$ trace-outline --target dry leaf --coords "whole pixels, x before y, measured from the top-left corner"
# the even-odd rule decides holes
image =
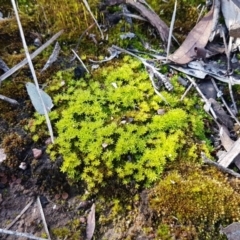
[[[228,240],[240,240],[240,224],[239,222],[235,222],[231,224],[224,228],[223,229],[222,227],[220,232],[225,234],[227,236]]]
[[[226,127],[222,125],[220,129],[220,135],[221,143],[225,150],[228,151],[231,149],[234,143],[234,142],[229,136],[229,132]]]
[[[185,64],[193,60],[193,59],[196,55],[194,49],[195,47],[200,48],[205,48],[206,45],[208,41],[212,29],[213,9],[207,14],[207,15],[203,17],[191,31],[188,35],[184,42],[182,44],[173,54],[169,56],[169,60],[179,64]]]
[[[236,29],[236,25],[234,28],[234,25],[239,23],[240,19],[240,5],[239,1],[230,0],[226,1],[227,0],[221,0],[221,8],[224,18],[225,23],[227,27],[230,31],[230,36],[237,37],[239,37],[239,25]]]
[[[87,217],[87,223],[86,236],[87,240],[91,240],[93,236],[93,234],[95,230],[95,205],[93,202],[90,212]]]
[[[162,40],[165,44],[168,42],[169,29],[165,22],[163,22],[157,14],[150,9],[146,7],[138,1],[132,0],[126,0],[126,4],[129,5],[136,10],[151,23],[153,27],[155,27],[160,36]]]

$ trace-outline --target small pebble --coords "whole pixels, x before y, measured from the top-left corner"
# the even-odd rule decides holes
[[[117,84],[114,82],[113,81],[112,85],[114,88],[118,88]]]
[[[74,77],[76,80],[84,77],[86,73],[86,72],[85,68],[79,65],[80,66],[77,66],[74,70]]]
[[[42,44],[39,38],[35,38],[34,41],[34,46],[39,47],[42,45]]]
[[[64,192],[65,193],[62,193],[61,197],[63,197],[61,198],[65,200],[69,197],[68,193]]]
[[[85,217],[80,217],[79,219],[80,223],[86,223],[86,221]]]
[[[46,145],[48,145],[52,143],[52,142],[51,138],[48,138],[45,142]]]
[[[77,208],[78,209],[86,209],[90,207],[92,203],[91,201],[84,201],[80,202]]]
[[[28,165],[24,162],[21,162],[21,164],[19,166],[20,169],[25,170],[26,170],[27,166]]]
[[[49,202],[45,196],[41,195],[40,197],[40,201],[43,207],[45,207]]]
[[[34,148],[33,150],[32,148],[33,155],[35,159],[37,159],[41,157],[42,155],[42,150],[40,149]]]
[[[4,161],[5,159],[6,161],[6,153],[5,155],[4,150],[2,147],[0,150],[0,163]]]
[[[231,60],[232,63],[237,63],[238,61],[237,56],[236,58],[236,54],[234,54]]]
[[[165,110],[163,109],[158,109],[157,111],[158,115],[164,115],[165,114]]]
[[[107,143],[103,143],[102,146],[104,148],[105,148],[109,145]]]
[[[60,194],[55,194],[54,198],[56,199],[54,200],[58,200],[60,198]]]

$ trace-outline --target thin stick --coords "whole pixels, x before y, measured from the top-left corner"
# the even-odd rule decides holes
[[[34,81],[38,94],[38,96],[41,102],[42,106],[44,110],[45,117],[50,135],[52,143],[54,143],[53,131],[52,128],[48,113],[48,112],[45,105],[41,95],[39,86],[38,82],[33,65],[28,49],[25,38],[24,34],[20,20],[16,5],[15,0],[11,0],[16,17],[22,41],[25,52],[28,62],[30,68]]]
[[[187,75],[186,76],[196,89],[204,101],[204,102],[210,106],[210,110],[215,121],[216,121],[217,117],[214,111],[211,106],[210,102],[208,100],[201,91],[197,85],[194,80]]]
[[[79,38],[79,39],[75,48],[75,50],[77,50],[80,44],[81,40],[86,33],[96,24],[95,22],[92,24],[85,30],[84,31]]]
[[[193,84],[191,83],[186,90],[182,96],[180,100],[182,101],[190,90],[192,88]]]
[[[232,82],[232,78],[230,75],[229,80],[229,85],[228,83],[229,88],[229,91],[230,95],[233,105],[233,107],[236,113],[238,113],[237,107],[236,104],[233,93],[232,88],[233,83],[232,85],[233,80]]]
[[[237,178],[240,178],[240,174],[239,174],[232,170],[224,167],[220,165],[216,162],[212,161],[213,160],[208,159],[204,153],[200,154],[202,155],[203,162],[214,166],[220,170],[225,173],[227,173]]]
[[[51,240],[50,233],[49,233],[47,225],[44,214],[40,200],[39,196],[38,196],[37,200],[40,212],[43,222],[44,227],[47,235],[48,236],[48,240]]]
[[[48,239],[37,237],[34,236],[34,235],[26,233],[18,232],[9,230],[3,229],[0,228],[0,233],[8,234],[21,237],[24,237],[36,240],[46,240]]]
[[[227,45],[225,34],[223,30],[223,28],[221,28],[221,36],[222,36],[225,48],[225,52],[227,59],[227,73],[228,75],[231,69],[230,58],[230,50],[228,46]],[[231,44],[232,38],[230,36],[229,43],[229,47]]]
[[[177,0],[175,2],[174,9],[171,21],[169,33],[168,39],[167,50],[167,54],[166,61],[168,61],[169,54],[171,43],[173,29],[175,21],[177,6]]]
[[[120,51],[121,52],[123,52],[128,54],[132,56],[137,58],[138,59],[142,62],[146,69],[150,69],[153,73],[155,77],[156,76],[159,77],[164,84],[165,86],[169,91],[173,89],[173,87],[171,83],[169,82],[165,76],[166,75],[164,75],[157,71],[157,69],[146,61],[144,58],[138,56],[133,53],[126,50],[115,45],[112,45],[112,47]]]
[[[154,73],[151,71],[150,70],[149,77],[150,79],[154,90],[157,95],[168,105],[169,105],[169,104],[165,98],[157,89],[156,85],[154,81]]]
[[[83,2],[85,6],[89,12],[96,24],[100,32],[102,40],[103,38],[104,40],[104,36],[102,31],[99,25],[92,12],[91,11],[90,7],[87,1],[85,0],[83,0]]]
[[[89,71],[81,59],[76,52],[72,49],[71,49],[74,54],[78,59],[86,71],[89,73]]]
[[[231,116],[240,127],[240,123],[231,110],[228,106],[225,100],[222,95],[220,97],[224,105],[228,111]],[[212,78],[211,80],[215,89],[217,92],[218,94],[220,91],[214,79]]]
[[[10,103],[11,104],[15,105],[19,105],[19,104],[16,100],[12,99],[0,94],[0,99],[1,99],[5,101]]]
[[[231,36],[229,40],[229,44],[227,47],[226,39],[223,29],[221,29],[221,33],[222,35],[225,48],[225,52],[227,59],[227,74],[229,75],[232,70],[231,71],[230,56],[230,49],[231,51],[230,47],[232,46],[232,42],[233,38]],[[228,77],[229,81],[228,80],[229,90],[230,95],[233,105],[234,109],[236,112],[237,113],[238,111],[236,106],[236,102],[235,102],[232,90],[232,77]]]
[[[34,199],[32,199],[25,207],[15,219],[8,225],[7,224],[6,230],[10,229],[21,217],[27,210],[31,205],[33,203]]]
[[[32,59],[36,57],[39,54],[53,42],[63,33],[63,30],[62,30],[57,33],[50,39],[44,44],[30,55],[31,60]],[[8,71],[2,75],[0,77],[0,83],[8,77],[10,76],[26,64],[28,63],[28,61],[26,57],[24,60],[23,60]]]

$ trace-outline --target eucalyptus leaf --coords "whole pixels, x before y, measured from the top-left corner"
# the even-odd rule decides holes
[[[34,83],[29,82],[25,84],[27,85],[26,86],[28,94],[30,97],[32,103],[35,109],[38,113],[43,115],[45,114],[44,111],[41,100],[39,96],[38,91]],[[40,93],[46,108],[48,112],[50,111],[53,106],[52,100],[50,96],[42,90],[40,88],[39,91]]]
[[[87,240],[91,240],[93,236],[95,229],[95,203],[93,203],[90,211],[87,217],[87,223],[86,234],[86,238]]]

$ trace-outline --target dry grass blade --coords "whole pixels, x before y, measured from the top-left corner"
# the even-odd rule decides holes
[[[80,62],[84,68],[87,72],[88,74],[89,72],[89,71],[81,59],[76,52],[72,49],[71,49],[74,54]]]
[[[47,124],[51,139],[52,143],[54,143],[54,139],[53,134],[51,123],[49,118],[48,113],[41,95],[40,92],[40,90],[38,82],[33,65],[31,59],[26,42],[24,34],[20,20],[16,5],[15,0],[11,0],[16,17],[20,33],[20,34],[25,52],[32,75],[37,89],[38,95],[39,99],[40,98],[44,111]]]
[[[240,123],[231,110],[228,106],[228,105],[222,95],[221,93],[220,97],[225,107],[230,114],[231,116],[240,127]],[[217,92],[218,93],[220,93],[220,91],[214,79],[212,78],[211,80],[215,89]]]
[[[227,60],[227,74],[230,74],[231,70],[230,55],[231,48],[232,44],[232,40],[233,40],[231,36],[229,39],[229,47],[227,44],[225,34],[223,30],[224,29],[221,29],[221,33],[223,40],[225,48],[225,52]],[[232,79],[231,75],[228,79],[229,90],[231,99],[233,104],[234,109],[236,113],[238,112],[235,100],[233,94],[232,89],[233,82]]]
[[[175,21],[176,16],[177,4],[177,0],[175,2],[174,9],[172,17],[171,22],[169,33],[168,39],[167,50],[167,56],[166,61],[168,61],[168,58],[171,44],[172,40],[171,42],[172,37],[173,29]]]
[[[186,90],[182,96],[180,100],[181,101],[182,101],[190,90],[192,88],[193,84],[191,83]]]
[[[212,107],[211,108],[211,103],[209,101],[204,95],[196,83],[192,78],[187,75],[188,76],[186,76],[191,83],[195,88],[205,103],[206,104],[209,106],[209,109],[213,117],[214,121],[216,121],[217,117]]]
[[[104,39],[104,36],[102,31],[99,25],[92,12],[91,11],[90,7],[87,1],[85,0],[83,0],[83,2],[85,6],[89,12],[96,24],[101,34],[101,38]]]
[[[32,199],[25,207],[15,219],[9,224],[8,224],[6,228],[7,230],[11,228],[21,217],[28,209],[31,205],[33,203],[34,199]]]
[[[0,229],[0,233],[2,233],[16,236],[21,237],[27,238],[27,239],[42,240],[46,240],[48,239],[37,237],[34,236],[34,235],[26,233],[24,233],[13,231],[8,230],[4,229]],[[3,238],[1,239],[5,239],[7,238]]]
[[[122,15],[126,17],[134,18],[139,20],[146,21],[148,21],[146,19],[138,15],[129,13],[123,13]]]
[[[43,223],[46,234],[47,232],[48,240],[51,240],[50,233],[49,233],[47,225],[44,214],[41,203],[39,196],[38,196],[37,200],[39,208]]]
[[[162,81],[166,89],[170,91],[173,89],[173,85],[171,84],[166,76],[159,72],[158,71],[153,65],[148,63],[145,59],[134,54],[133,53],[121,48],[117,46],[113,45],[112,47],[121,52],[123,52],[135,57],[142,62],[145,67],[148,71],[148,72],[150,71],[153,75],[153,77],[157,78]],[[160,94],[156,92],[156,88],[154,86],[154,90],[161,98],[161,95]],[[151,81],[153,80],[150,77]]]

